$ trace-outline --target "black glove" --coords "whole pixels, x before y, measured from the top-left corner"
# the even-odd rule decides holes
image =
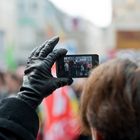
[[[62,49],[53,50],[56,44],[58,43],[59,39],[60,38],[56,37],[46,42],[42,45],[34,50],[31,54],[31,55],[28,59],[27,66],[25,70],[25,75],[23,78],[23,84],[21,88],[19,93],[18,93],[17,97],[23,100],[33,107],[34,108],[35,108],[40,104],[44,97],[46,97],[49,95],[56,89],[63,86],[72,84],[73,81],[72,78],[57,78],[52,76],[51,72],[51,68],[55,61],[60,57],[66,55],[67,51],[68,50]]]

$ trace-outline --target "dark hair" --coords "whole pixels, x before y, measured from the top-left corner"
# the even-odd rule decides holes
[[[5,77],[4,79],[5,75],[4,73],[0,71],[0,82],[3,84],[5,84]]]
[[[93,70],[86,83],[83,92],[81,99],[81,119],[83,124],[84,132],[89,133],[91,127],[97,129],[101,133],[105,140],[136,140],[140,139],[140,70],[137,65],[129,60],[119,59],[115,59],[100,65]]]

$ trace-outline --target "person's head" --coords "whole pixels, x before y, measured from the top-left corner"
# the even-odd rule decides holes
[[[0,92],[5,86],[5,78],[3,77],[5,77],[4,73],[0,71]]]
[[[21,81],[19,77],[14,73],[10,72],[7,72],[5,76],[5,79],[7,87],[9,94],[13,93],[17,93],[15,92],[19,91],[21,85]]]
[[[100,65],[93,70],[91,74],[87,80],[82,94],[81,101],[81,118],[84,128],[84,132],[92,134],[94,140],[100,140],[136,140],[140,139],[140,68],[134,63],[128,60],[119,59],[115,59]]]

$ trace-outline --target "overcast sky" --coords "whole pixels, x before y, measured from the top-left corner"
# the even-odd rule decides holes
[[[58,7],[67,13],[74,16],[80,16],[85,18],[89,20],[95,24],[96,26],[101,27],[106,27],[110,25],[112,16],[112,9],[111,0],[49,0],[51,1]]]

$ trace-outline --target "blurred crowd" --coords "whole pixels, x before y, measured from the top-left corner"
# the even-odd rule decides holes
[[[82,79],[78,78],[79,79],[74,79],[74,84],[73,82],[72,86],[61,88],[55,91],[52,95],[47,98],[43,100],[42,104],[38,107],[37,111],[40,119],[40,129],[39,131],[37,140],[66,140],[64,139],[71,140],[91,140],[91,138],[86,136],[81,135],[80,123],[76,120],[78,120],[78,118],[79,98],[81,94],[83,85],[83,83],[85,80],[83,77]],[[20,89],[24,72],[24,66],[19,66],[16,71],[13,72],[0,70],[0,99],[10,96],[16,95]],[[121,51],[119,52],[110,52],[107,57],[101,58],[100,56],[100,63],[104,63],[106,61],[115,57],[128,58],[139,63],[140,63],[140,57],[139,52],[127,51]],[[55,68],[51,69],[55,75]]]
[[[57,90],[49,97],[45,99],[44,100],[40,106],[38,107],[37,112],[39,116],[40,122],[40,129],[38,133],[38,137],[37,140],[55,140],[53,139],[62,140],[66,139],[69,140],[89,140],[90,138],[86,136],[80,134],[80,125],[78,121],[78,117],[79,99],[82,88],[81,86],[84,81],[83,79],[75,80],[75,81],[73,85],[69,87],[67,86],[63,88],[61,88]],[[0,99],[2,99],[9,96],[15,96],[18,92],[20,89],[22,83],[24,72],[24,66],[19,66],[16,71],[8,71],[0,70]],[[54,68],[53,70],[53,74],[55,72]],[[59,131],[60,133],[57,132]]]

